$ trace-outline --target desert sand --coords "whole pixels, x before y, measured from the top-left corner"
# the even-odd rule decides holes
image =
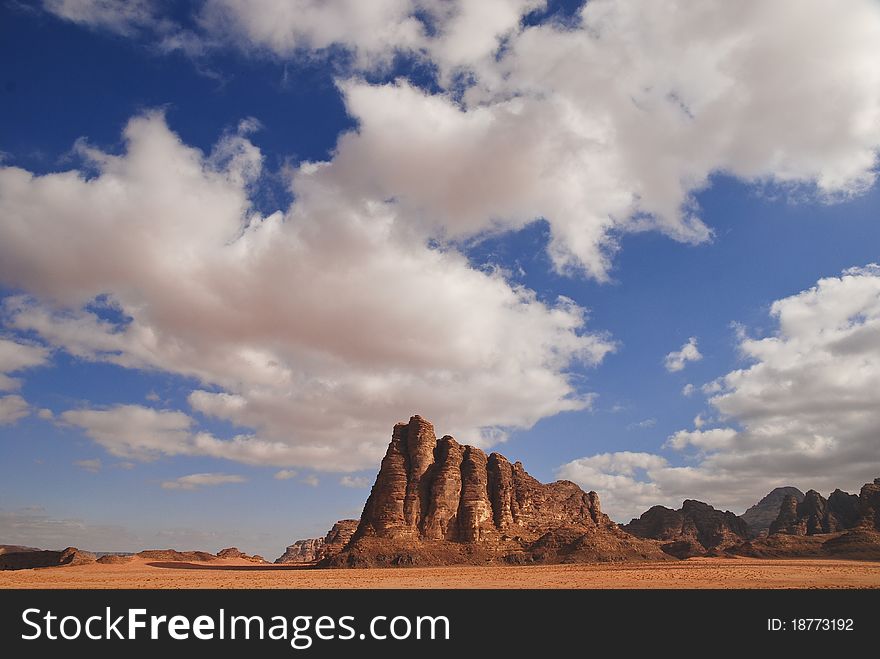
[[[236,559],[201,563],[167,562],[135,559],[128,563],[104,565],[94,564],[0,572],[0,588],[176,588],[539,588],[667,588],[880,588],[880,563],[842,560],[791,560],[697,558],[673,563],[600,564],[374,569],[315,569],[297,566],[261,565]]]

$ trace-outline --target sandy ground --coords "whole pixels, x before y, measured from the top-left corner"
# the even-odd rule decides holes
[[[735,558],[731,559],[695,559],[674,563],[564,565],[325,570],[288,566],[261,565],[235,560],[200,563],[161,562],[138,559],[130,563],[114,565],[93,564],[78,566],[0,572],[0,588],[403,588],[773,588],[880,588],[880,563],[838,560],[767,560]]]

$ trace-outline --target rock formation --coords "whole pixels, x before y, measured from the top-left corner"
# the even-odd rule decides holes
[[[814,490],[809,490],[799,503],[791,494],[785,497],[776,520],[770,526],[770,534],[781,533],[792,535],[812,535],[832,533],[853,528],[860,522],[860,496],[849,494],[837,489],[830,496],[827,500]]]
[[[394,426],[392,438],[356,530],[347,546],[338,554],[322,559],[322,565],[350,566],[479,563],[496,561],[517,562],[555,562],[577,560],[664,559],[656,543],[639,539],[622,532],[601,510],[596,492],[586,493],[569,480],[543,485],[527,473],[519,462],[512,464],[497,452],[489,455],[476,447],[460,444],[448,435],[437,440],[432,425],[418,415]]]
[[[803,501],[799,503],[790,495],[785,498],[777,518],[770,528],[771,534],[730,549],[729,553],[762,558],[803,557],[834,557],[869,560],[880,560],[880,479],[875,479],[873,483],[865,484],[857,496],[837,490],[826,500],[814,491],[808,492]]]
[[[319,556],[319,552],[323,545],[323,538],[312,538],[297,540],[286,548],[285,553],[274,561],[277,564],[300,563],[310,563],[316,561]]]
[[[337,521],[323,538],[315,538],[298,540],[286,548],[285,553],[275,560],[275,564],[300,563],[311,563],[333,556],[341,551],[348,543],[358,526],[359,520],[346,519]]]
[[[207,562],[217,560],[217,556],[208,552],[200,551],[179,551],[172,549],[155,550],[144,550],[134,555],[140,558],[151,560],[169,561],[190,562]]]
[[[777,487],[764,497],[757,503],[749,508],[741,517],[748,525],[750,537],[754,538],[769,532],[769,527],[777,518],[786,495],[792,495],[795,499],[796,503],[800,503],[804,498],[804,494],[797,487],[788,487]]]
[[[328,532],[322,541],[322,545],[317,556],[318,560],[331,557],[339,553],[348,543],[356,531],[360,520],[348,519],[337,521]]]
[[[686,500],[678,511],[657,505],[622,527],[625,531],[638,537],[660,540],[664,551],[679,558],[704,555],[708,552],[716,552],[741,543],[748,538],[749,531],[747,523],[730,511],[722,512],[703,502],[692,500]]]
[[[232,546],[231,548],[222,549],[221,551],[217,552],[216,557],[220,559],[239,559],[246,560],[257,563],[262,563],[266,561],[261,555],[249,555]]]
[[[0,570],[11,570],[81,565],[96,562],[96,555],[73,547],[69,547],[61,551],[36,550],[32,548],[25,548],[25,551],[10,551],[0,554]]]

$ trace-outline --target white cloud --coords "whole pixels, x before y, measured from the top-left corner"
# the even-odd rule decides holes
[[[7,395],[0,397],[0,425],[12,424],[30,414],[30,406],[20,395]]]
[[[660,489],[652,480],[652,474],[657,470],[667,469],[668,464],[665,458],[650,453],[625,451],[614,453],[605,453],[574,460],[561,466],[557,471],[558,478],[571,480],[590,490],[596,490],[599,494],[603,510],[618,521],[628,521],[628,516],[639,514],[646,508],[662,502]]]
[[[336,46],[352,50],[360,65],[367,68],[387,62],[396,50],[418,49],[423,41],[424,33],[422,23],[412,15],[416,6],[409,0],[373,0],[366,2],[355,0],[329,0],[318,2],[307,0],[207,0],[200,13],[202,26],[210,37],[234,42],[247,50],[259,49],[283,56],[289,56],[304,50],[321,50]]]
[[[164,489],[173,489],[194,490],[202,487],[233,483],[242,483],[247,481],[243,476],[218,473],[198,473],[180,477],[172,481],[168,481],[162,482],[161,487]]]
[[[274,479],[279,480],[289,480],[298,477],[298,472],[294,470],[286,469],[282,469],[274,474]]]
[[[501,273],[478,271],[456,250],[429,249],[391,203],[349,200],[320,175],[321,167],[304,166],[297,176],[297,201],[289,210],[262,217],[250,211],[249,186],[260,170],[260,152],[240,134],[226,135],[208,156],[181,143],[157,113],[134,118],[126,128],[127,152],[116,156],[81,147],[99,173],[88,180],[78,171],[36,176],[15,167],[0,170],[0,280],[30,294],[5,299],[4,312],[12,328],[33,333],[79,358],[184,375],[204,383],[188,397],[192,409],[250,430],[226,443],[196,431],[191,418],[181,412],[158,415],[141,406],[111,409],[113,417],[135,417],[147,432],[130,445],[100,430],[109,411],[72,410],[63,419],[90,429],[91,434],[124,457],[160,451],[214,454],[259,464],[354,469],[374,464],[381,454],[394,421],[418,411],[466,441],[487,444],[502,437],[501,429],[529,427],[542,417],[589,406],[592,397],[577,391],[567,372],[575,364],[597,364],[612,347],[608,339],[585,330],[585,311],[566,298],[543,303],[528,289],[511,285]]]
[[[701,221],[693,194],[709,185],[711,174],[723,172],[751,182],[803,187],[828,200],[859,193],[874,182],[876,154],[880,141],[880,69],[875,51],[880,35],[880,7],[872,0],[847,0],[844,12],[837,0],[709,1],[686,7],[673,0],[590,0],[572,23],[521,27],[521,16],[546,3],[528,0],[488,0],[480,3],[431,0],[330,0],[318,4],[307,0],[210,0],[200,9],[198,38],[215,48],[232,42],[248,51],[287,57],[340,47],[353,53],[356,67],[384,66],[397,51],[406,51],[438,67],[440,85],[458,92],[462,78],[474,82],[463,94],[426,94],[405,84],[371,85],[349,79],[341,85],[349,111],[359,122],[358,132],[341,140],[332,171],[320,175],[337,181],[354,200],[394,198],[407,221],[441,238],[465,238],[519,226],[543,216],[551,227],[550,253],[557,268],[607,280],[620,233],[652,229],[693,244],[711,239],[711,230]]]
[[[17,378],[10,377],[11,373],[42,365],[48,361],[49,352],[45,347],[22,343],[0,337],[0,391],[8,391],[17,390],[21,383]]]
[[[738,346],[750,365],[717,379],[717,392],[708,400],[723,420],[741,426],[678,431],[667,440],[666,447],[679,451],[696,450],[687,456],[688,466],[672,467],[664,457],[638,454],[645,471],[637,481],[625,467],[633,462],[629,454],[606,454],[576,460],[560,468],[560,473],[588,487],[596,487],[610,503],[610,510],[620,519],[639,514],[647,500],[642,494],[649,492],[656,497],[653,502],[676,506],[683,498],[698,498],[717,506],[741,511],[775,486],[789,485],[828,493],[838,486],[851,492],[880,475],[880,455],[877,430],[880,426],[880,267],[849,268],[841,277],[822,278],[815,287],[774,302],[770,309],[779,326],[775,334],[756,340],[743,335]]]
[[[338,446],[328,446],[323,449],[267,440],[251,435],[238,435],[230,439],[220,439],[206,432],[199,431],[193,418],[179,411],[154,409],[137,405],[117,405],[106,409],[80,409],[66,411],[60,415],[60,421],[79,428],[114,456],[144,461],[150,461],[162,456],[195,455],[221,458],[252,465],[291,465],[309,463],[321,464],[323,468],[343,470],[353,469],[365,462],[365,454],[371,447],[365,447],[358,441],[340,442]]]
[[[301,482],[312,487],[317,487],[319,484],[319,480],[317,476],[313,475],[310,475],[302,478]]]
[[[731,448],[737,436],[737,430],[730,428],[716,428],[705,430],[699,429],[703,424],[702,418],[698,416],[695,420],[698,430],[690,431],[680,430],[669,437],[664,446],[677,450],[683,450],[689,446],[708,451]]]
[[[100,458],[93,459],[89,459],[79,460],[73,462],[74,465],[83,469],[91,473],[96,473],[100,471],[102,467],[102,462]]]
[[[632,423],[627,426],[628,429],[645,429],[650,428],[656,425],[656,418],[649,418],[640,421]]]
[[[373,483],[373,478],[366,476],[359,477],[347,475],[340,479],[339,483],[344,487],[359,489],[369,488]]]
[[[682,392],[681,392],[683,396],[688,397],[692,396],[696,389],[693,384],[689,383],[683,387]]]
[[[156,0],[43,0],[43,6],[49,12],[65,20],[95,28],[104,29],[117,34],[130,35],[145,27],[158,28],[161,22],[157,15],[158,8]]]
[[[698,361],[702,359],[702,355],[699,351],[696,337],[690,337],[680,350],[671,352],[666,355],[664,359],[665,368],[670,372],[675,372],[683,370],[687,363],[691,361]]]

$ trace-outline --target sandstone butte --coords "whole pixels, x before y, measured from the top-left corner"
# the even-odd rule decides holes
[[[641,539],[624,532],[601,511],[598,494],[585,492],[568,480],[543,485],[527,473],[520,462],[512,464],[499,453],[487,454],[478,448],[457,443],[450,435],[437,439],[432,424],[417,415],[394,426],[392,438],[354,534],[344,549],[321,558],[321,566],[349,567],[504,563],[539,563],[601,561],[670,560],[656,541]]]

